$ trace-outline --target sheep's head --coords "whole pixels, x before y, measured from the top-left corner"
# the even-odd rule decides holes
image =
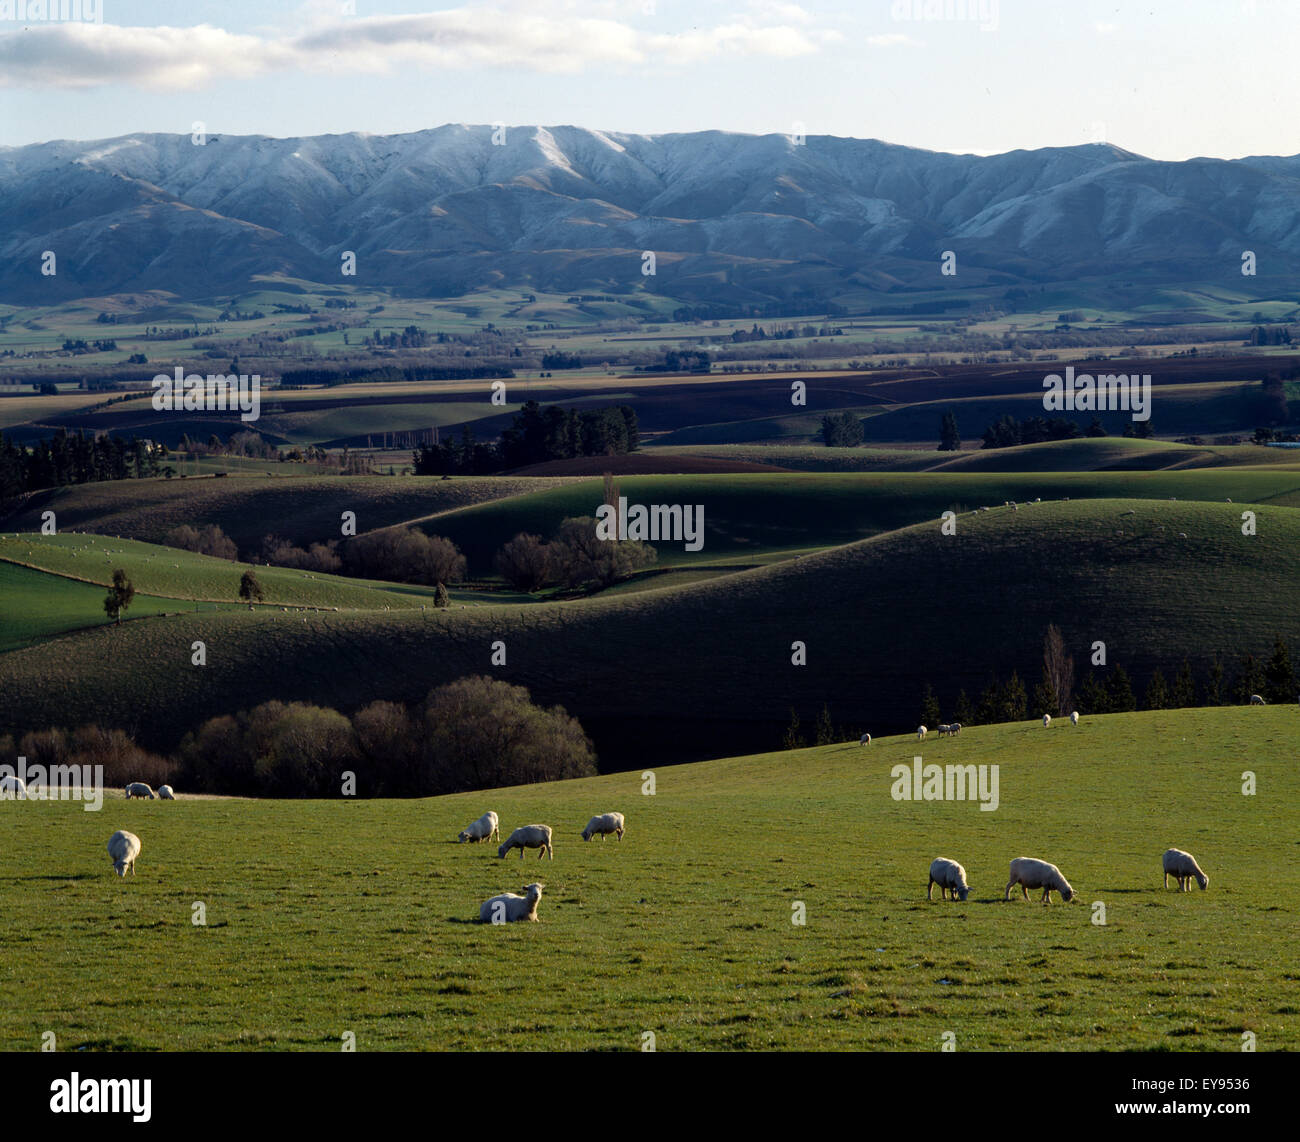
[[[459,843],[464,843],[469,840],[469,835],[467,831],[463,831],[458,834],[458,839]]]
[[[1071,902],[1076,894],[1072,887],[1067,884],[1063,884],[1059,891],[1064,902]]]
[[[1208,887],[1209,879],[1208,875],[1201,873],[1196,877],[1200,889],[1204,890]]]
[[[498,858],[504,858],[509,850],[509,846],[508,843],[502,843],[498,849]]]
[[[523,886],[522,891],[527,897],[540,899],[544,885],[537,883],[527,885]]]
[[[584,829],[580,835],[584,841],[589,841],[591,836],[591,835],[588,831]]]
[[[961,901],[966,901],[971,890],[970,886],[957,889],[958,894]]]

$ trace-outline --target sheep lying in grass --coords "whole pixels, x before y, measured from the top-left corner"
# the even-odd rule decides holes
[[[107,845],[107,849],[119,877],[124,877],[128,870],[135,876],[134,864],[142,849],[141,841],[135,834],[122,830],[114,833]]]
[[[1189,891],[1191,878],[1195,878],[1201,890],[1207,889],[1209,877],[1201,870],[1192,854],[1172,847],[1163,854],[1162,861],[1164,876],[1164,886],[1167,890],[1169,875],[1174,875],[1181,891]]]
[[[469,841],[480,843],[495,838],[500,841],[498,815],[493,811],[487,811],[458,834],[458,842],[463,843]]]
[[[1069,902],[1075,894],[1072,888],[1055,865],[1038,859],[1021,857],[1011,860],[1009,880],[1003,900],[1010,900],[1010,890],[1017,884],[1021,885],[1023,899],[1028,900],[1028,889],[1043,889],[1042,903],[1050,905],[1050,894],[1054,890],[1060,893],[1063,901]]]
[[[601,815],[593,816],[581,834],[584,841],[589,841],[593,835],[599,835],[602,841],[607,834],[614,833],[620,842],[625,831],[625,819],[623,814],[616,812],[612,812]]]
[[[525,886],[521,890],[524,895],[505,893],[493,897],[483,903],[480,909],[480,922],[498,924],[519,921],[528,921],[537,922],[537,905],[541,897],[544,884],[533,883]]]
[[[1080,716],[1077,710],[1070,713],[1070,720],[1072,725],[1077,725],[1079,721]]]
[[[174,792],[171,786],[164,784],[157,789],[157,794],[160,799],[169,800],[175,800]]]
[[[7,775],[0,779],[0,799],[26,799],[27,792],[25,781],[13,775]]]
[[[127,785],[125,789],[125,793],[126,799],[147,797],[149,799],[155,799],[155,795],[152,789],[147,783],[139,782],[134,782]]]
[[[924,740],[927,733],[927,728],[923,725],[918,726],[917,734],[918,740]]]
[[[970,891],[963,866],[949,858],[935,858],[929,869],[929,882],[927,886],[927,899],[932,901],[932,888],[936,883],[941,887],[941,899],[947,899],[950,890],[953,900],[965,901]]]
[[[553,861],[552,828],[546,825],[529,825],[516,828],[505,842],[499,846],[498,857],[503,859],[512,848],[519,848],[522,862],[527,848],[539,848],[539,861],[548,853]]]

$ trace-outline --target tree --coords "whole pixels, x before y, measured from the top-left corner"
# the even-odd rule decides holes
[[[1154,435],[1154,429],[1149,419],[1137,422],[1135,433],[1137,438],[1144,439],[1151,439]]]
[[[1289,703],[1297,699],[1296,677],[1289,655],[1288,645],[1280,635],[1275,635],[1274,651],[1264,669],[1266,688],[1263,694],[1271,703]]]
[[[107,616],[120,626],[122,612],[129,608],[134,598],[135,590],[123,569],[114,569],[112,576],[112,583],[105,597],[103,605]]]
[[[539,536],[527,533],[519,533],[498,551],[494,560],[496,571],[516,590],[531,593],[537,591],[552,581],[553,574],[551,553],[548,545],[543,542]]]
[[[1005,720],[1004,715],[1004,699],[1003,688],[995,677],[990,681],[981,694],[976,707],[975,723],[985,725],[997,723]]]
[[[1045,665],[1039,682],[1035,686],[1031,700],[1031,708],[1035,715],[1040,717],[1044,714],[1057,715],[1058,709],[1056,693]]]
[[[803,748],[804,743],[799,730],[800,722],[796,711],[792,705],[790,711],[791,719],[785,730],[783,738],[783,749],[790,750]]]
[[[941,721],[941,715],[939,705],[929,682],[927,682],[924,688],[920,710],[920,724],[930,727],[937,727]]]
[[[442,609],[446,609],[450,607],[450,599],[449,594],[445,586],[442,582],[437,582],[435,589],[434,604],[436,608]]]
[[[1084,682],[1080,687],[1078,695],[1078,703],[1084,713],[1091,714],[1102,714],[1110,711],[1110,701],[1106,686],[1099,682],[1095,675],[1090,671]]]
[[[239,587],[239,597],[250,604],[262,601],[264,594],[263,590],[252,569],[248,569],[242,575]]]
[[[1233,691],[1234,700],[1239,704],[1247,704],[1251,696],[1257,694],[1263,695],[1266,685],[1266,678],[1264,670],[1259,660],[1255,655],[1247,653],[1241,657],[1241,669]]]
[[[953,710],[954,721],[964,726],[975,724],[975,710],[965,690],[960,689]]]
[[[577,588],[592,584],[602,588],[630,575],[639,568],[653,563],[657,558],[657,550],[648,543],[631,540],[603,540],[596,535],[596,521],[593,517],[565,518],[551,544],[554,572],[568,587]]]
[[[1160,710],[1169,708],[1170,704],[1169,690],[1162,671],[1156,667],[1150,678],[1144,697],[1144,707],[1149,710]]]
[[[1044,675],[1054,697],[1055,708],[1047,708],[1043,712],[1058,715],[1067,715],[1073,707],[1074,660],[1067,652],[1060,629],[1054,624],[1049,624],[1045,636],[1043,648]]]
[[[862,421],[852,412],[845,411],[840,413],[825,415],[822,420],[821,434],[824,442],[828,447],[854,447],[863,443],[864,433]]]
[[[820,746],[831,744],[835,741],[834,729],[829,712],[828,704],[824,703],[817,720],[815,730],[816,744]]]
[[[1025,688],[1016,671],[1013,670],[1004,690],[1004,699],[1005,721],[1021,721],[1027,716],[1027,697]]]
[[[1116,664],[1108,685],[1109,706],[1111,712],[1130,712],[1136,710],[1136,699],[1129,675],[1120,664]]]
[[[1169,708],[1180,709],[1194,707],[1196,703],[1195,683],[1190,661],[1185,657],[1171,687],[1169,697]]]
[[[1091,421],[1085,432],[1086,436],[1092,438],[1099,438],[1108,436],[1107,431],[1098,417],[1094,416]]]
[[[955,415],[951,410],[946,410],[942,417],[941,424],[941,437],[938,451],[958,451],[961,447],[961,439]]]
[[[1208,706],[1223,706],[1226,694],[1224,661],[1217,652],[1212,662],[1204,693],[1204,704]]]

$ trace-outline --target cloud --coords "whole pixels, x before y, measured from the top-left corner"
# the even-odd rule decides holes
[[[893,47],[898,46],[919,47],[923,46],[921,42],[907,35],[898,33],[866,36],[866,42],[872,46],[883,47]]]
[[[386,72],[403,65],[435,70],[505,68],[543,73],[575,73],[596,66],[628,67],[657,63],[688,64],[727,55],[787,58],[813,53],[832,37],[791,25],[766,23],[759,17],[780,17],[804,23],[807,13],[796,5],[761,1],[752,13],[715,26],[668,33],[626,22],[612,4],[574,0],[535,0],[526,6],[512,0],[422,14],[322,19],[323,6],[309,1],[297,13],[302,30],[295,33],[234,34],[208,24],[181,28],[54,23],[0,34],[0,86],[83,88],[118,83],[163,90],[198,88],[220,80],[286,72],[349,74]]]

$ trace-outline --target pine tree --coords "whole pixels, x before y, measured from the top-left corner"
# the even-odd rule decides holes
[[[938,702],[933,692],[931,685],[928,681],[924,689],[920,713],[920,724],[930,727],[936,727],[942,721]]]
[[[976,724],[976,717],[974,708],[965,690],[961,689],[956,700],[953,713],[954,721],[964,726]]]
[[[1036,717],[1040,717],[1044,714],[1058,715],[1058,704],[1055,689],[1045,665],[1041,677],[1035,688],[1032,697],[1032,711]]]
[[[1153,673],[1149,681],[1144,697],[1144,707],[1148,710],[1160,710],[1169,708],[1169,689],[1162,672],[1158,667]]]
[[[1176,709],[1189,708],[1196,705],[1195,683],[1191,665],[1189,659],[1185,657],[1171,688],[1169,699],[1169,706]]]
[[[1233,689],[1233,698],[1237,704],[1247,704],[1251,696],[1257,694],[1262,695],[1265,688],[1265,678],[1264,669],[1255,655],[1247,653],[1241,657],[1241,669]]]
[[[1204,699],[1205,705],[1215,707],[1223,705],[1227,690],[1225,683],[1225,671],[1222,657],[1216,653],[1211,666],[1205,689]]]
[[[829,712],[828,706],[824,703],[817,720],[815,731],[816,744],[820,746],[832,744],[835,739],[833,726]]]
[[[435,589],[434,604],[436,608],[446,609],[450,607],[450,598],[447,589],[440,580],[436,585]]]
[[[1266,691],[1262,692],[1270,703],[1289,703],[1296,700],[1297,696],[1296,676],[1289,656],[1289,650],[1286,642],[1280,635],[1276,635],[1273,652],[1264,670],[1266,681]]]
[[[115,569],[112,575],[112,584],[107,593],[103,603],[104,609],[108,617],[120,626],[121,613],[129,607],[134,599],[135,589],[127,577],[124,569]]]
[[[1078,698],[1078,703],[1084,714],[1100,714],[1109,712],[1111,708],[1109,695],[1106,686],[1098,681],[1095,675],[1090,671],[1086,679],[1079,689]]]
[[[982,692],[977,705],[975,723],[983,725],[993,724],[1004,721],[1005,708],[1003,688],[995,677]]]
[[[1136,700],[1129,675],[1120,664],[1116,664],[1108,686],[1109,703],[1111,712],[1128,712],[1136,710]]]
[[[1028,701],[1024,685],[1019,678],[1017,672],[1013,670],[1004,690],[1004,699],[1005,721],[1017,721],[1024,720],[1027,716]]]
[[[943,451],[958,451],[961,447],[961,439],[955,416],[952,410],[946,410],[942,417],[941,424],[941,438],[938,450]]]
[[[785,731],[783,742],[783,749],[790,750],[802,748],[804,744],[799,729],[799,718],[794,708],[790,707],[791,720]]]

